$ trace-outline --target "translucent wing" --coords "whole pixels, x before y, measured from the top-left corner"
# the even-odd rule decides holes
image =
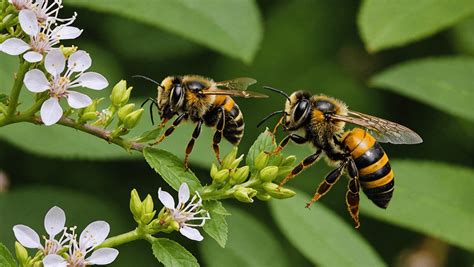
[[[214,89],[212,90],[206,90],[201,92],[202,94],[207,95],[225,95],[238,97],[249,98],[267,98],[268,96],[264,94],[259,93],[250,91],[230,90],[220,89]]]
[[[219,87],[231,90],[244,91],[251,85],[255,84],[257,82],[255,79],[247,77],[240,77],[242,78],[237,78],[230,80],[218,82],[215,84]]]
[[[348,111],[349,116],[335,115],[330,116],[334,119],[358,125],[367,128],[371,133],[378,141],[383,143],[404,144],[417,144],[423,142],[422,138],[416,133],[410,129],[402,125],[383,119],[373,116],[358,112],[352,111]]]

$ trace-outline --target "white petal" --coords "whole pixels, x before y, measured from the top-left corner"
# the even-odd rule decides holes
[[[203,239],[203,237],[197,229],[191,227],[185,226],[180,229],[180,233],[186,237],[192,240],[198,241],[202,241]]]
[[[79,76],[75,81],[78,81],[80,85],[81,86],[96,90],[101,90],[107,87],[108,86],[108,82],[106,78],[100,74],[99,73],[91,72],[86,72]]]
[[[86,70],[91,66],[92,62],[90,55],[86,52],[82,50],[79,50],[71,55],[68,60],[68,68],[74,71],[75,72],[81,72]]]
[[[49,237],[53,237],[62,231],[65,226],[65,223],[66,219],[64,211],[60,208],[56,206],[55,206],[49,210],[46,215],[44,221],[44,225],[46,232],[51,236]]]
[[[67,265],[67,261],[63,258],[60,256],[56,254],[50,254],[45,257],[44,258],[42,262],[44,267],[66,267]]]
[[[40,53],[34,51],[30,51],[26,53],[23,56],[24,59],[29,62],[32,63],[40,62],[43,58],[43,55]]]
[[[92,255],[85,260],[91,265],[104,265],[109,264],[115,260],[119,253],[120,252],[116,249],[112,248],[100,248],[92,253]]]
[[[25,74],[24,81],[24,83],[26,87],[29,91],[37,93],[46,91],[50,87],[49,82],[43,72],[38,69],[34,69],[29,71]]]
[[[41,249],[42,247],[39,236],[34,230],[29,227],[25,225],[15,225],[13,228],[14,234],[16,238],[24,247],[31,248],[36,248]]]
[[[185,203],[189,200],[190,194],[189,188],[187,184],[186,183],[182,183],[180,187],[178,193],[179,199],[179,203]]]
[[[45,63],[44,64],[47,71],[54,76],[58,75],[64,71],[66,59],[60,49],[53,49],[46,55],[45,59]]]
[[[70,26],[62,26],[64,27],[59,27],[54,30],[53,30],[52,34],[53,38],[61,40],[65,40],[74,39],[80,36],[82,32],[79,28]]]
[[[59,103],[58,99],[53,97],[45,101],[42,105],[40,112],[43,123],[48,126],[51,125],[55,124],[62,117],[63,111]]]
[[[159,187],[158,193],[158,197],[159,199],[166,208],[173,209],[175,208],[175,203],[173,198],[168,192],[160,190],[162,189],[160,188]]]
[[[110,227],[108,223],[104,221],[96,221],[91,223],[84,229],[84,230],[81,234],[79,240],[79,247],[84,250],[86,250],[91,247],[94,247],[102,243],[106,238],[109,233],[110,229]]]
[[[19,20],[21,27],[25,33],[26,33],[30,36],[34,36],[38,34],[39,32],[39,26],[36,15],[33,11],[26,9],[19,11]]]
[[[22,40],[17,38],[10,38],[1,43],[0,46],[0,51],[10,55],[18,55],[23,53],[31,48],[29,44],[28,44]]]
[[[68,93],[67,100],[70,107],[77,109],[86,107],[93,103],[90,97],[84,94],[78,92],[70,91]]]

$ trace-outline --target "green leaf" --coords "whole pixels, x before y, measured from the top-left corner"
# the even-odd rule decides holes
[[[16,267],[17,265],[17,264],[10,251],[1,243],[0,244],[0,266],[3,267]]]
[[[204,208],[209,212],[211,219],[205,222],[203,229],[207,234],[217,241],[217,242],[223,249],[225,246],[227,241],[228,227],[225,216],[231,215],[227,211],[223,206],[221,202],[214,200],[209,201],[205,201],[203,204]]]
[[[261,133],[253,144],[250,148],[247,154],[246,159],[246,165],[253,166],[254,166],[254,162],[255,158],[259,155],[260,152],[265,151],[273,151],[276,147],[276,145],[273,140],[273,134],[267,129],[266,128],[265,132]]]
[[[199,265],[195,257],[186,249],[176,242],[169,239],[163,238],[156,238],[152,243],[152,248],[154,256],[165,266],[174,267],[198,267]]]
[[[374,52],[391,47],[400,46],[424,38],[451,26],[474,13],[474,0],[460,0],[456,1],[444,0],[420,0],[416,1],[406,0],[365,0],[362,4],[358,17],[358,25],[361,36],[366,46],[368,51]]]
[[[456,47],[459,52],[465,53],[471,56],[474,56],[474,17],[472,17],[460,23],[453,28],[454,41],[451,43]]]
[[[285,253],[284,249],[279,241],[279,237],[273,234],[267,225],[258,220],[248,213],[232,207],[231,211],[232,215],[228,218],[229,224],[229,238],[225,249],[220,247],[214,241],[205,239],[200,249],[206,266],[215,267],[219,267],[223,266],[230,267],[238,267],[242,266],[255,267],[267,266],[278,267],[290,266]]]
[[[0,94],[0,103],[7,104],[8,102],[8,100],[9,96],[5,94],[1,93]]]
[[[320,203],[316,203],[310,210],[304,208],[305,203],[312,197],[298,190],[297,195],[290,199],[283,201],[274,201],[270,202],[271,211],[279,227],[283,233],[294,246],[313,263],[319,266],[387,266],[380,257],[363,237],[359,233],[359,232],[336,215],[330,210]]]
[[[247,63],[251,61],[258,49],[262,36],[262,28],[260,14],[256,3],[252,0],[223,1],[207,0],[196,1],[192,0],[181,0],[169,1],[165,0],[147,1],[123,0],[104,0],[100,1],[88,0],[67,0],[65,4],[80,6],[103,12],[109,12],[133,19],[165,30],[179,35],[232,57],[240,59]]]
[[[393,224],[402,226],[440,239],[474,252],[474,233],[473,229],[474,221],[474,195],[471,190],[474,186],[474,170],[469,168],[437,162],[399,160],[390,162],[395,173],[395,192],[387,210],[379,209],[364,197],[362,198],[361,209],[363,213]]]
[[[139,137],[133,139],[135,142],[142,143],[150,141],[155,139],[160,136],[160,135],[163,130],[163,128],[159,127],[157,127],[153,129],[145,132],[140,135]]]
[[[148,147],[143,150],[143,154],[146,160],[151,167],[158,173],[162,176],[162,177],[171,187],[177,191],[182,183],[187,183],[189,187],[191,192],[193,192],[202,187],[198,178],[194,174],[191,170],[186,170],[184,166],[183,161],[171,153],[164,150],[153,148]]]
[[[474,120],[474,112],[472,112],[472,103],[474,100],[474,58],[464,57],[444,57],[440,58],[430,58],[403,63],[384,71],[372,78],[370,82],[371,86],[383,88],[420,101],[447,112],[470,120]]]

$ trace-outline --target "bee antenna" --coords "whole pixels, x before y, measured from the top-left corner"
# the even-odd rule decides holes
[[[266,121],[275,115],[283,113],[287,114],[286,113],[284,110],[279,110],[274,112],[273,112],[265,117],[257,124],[257,128],[259,127]]]
[[[158,82],[148,77],[141,75],[134,75],[131,77],[136,78],[141,78],[149,81],[156,84],[157,85],[159,86],[157,87],[162,87],[162,85]]]
[[[154,124],[153,108],[155,105],[158,109],[158,105],[156,100],[150,97],[148,98],[142,103],[140,107],[142,108],[147,102],[151,101],[149,108],[150,116],[152,124],[153,126]]]
[[[289,95],[283,91],[279,89],[274,88],[269,86],[263,86],[264,89],[276,92],[284,96],[290,101],[291,101]]]

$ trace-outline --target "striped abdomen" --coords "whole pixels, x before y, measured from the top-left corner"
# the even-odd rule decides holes
[[[394,186],[394,175],[389,163],[388,157],[378,142],[368,133],[364,130],[359,128],[353,128],[347,135],[344,140],[346,146],[355,162],[358,171],[362,189],[369,199],[370,199],[378,206],[385,209],[387,206],[393,194]]]
[[[243,135],[244,129],[244,124],[243,115],[239,107],[231,97],[227,96],[225,101],[223,105],[225,112],[225,124],[223,136],[231,143],[235,145],[239,144],[240,141]]]

